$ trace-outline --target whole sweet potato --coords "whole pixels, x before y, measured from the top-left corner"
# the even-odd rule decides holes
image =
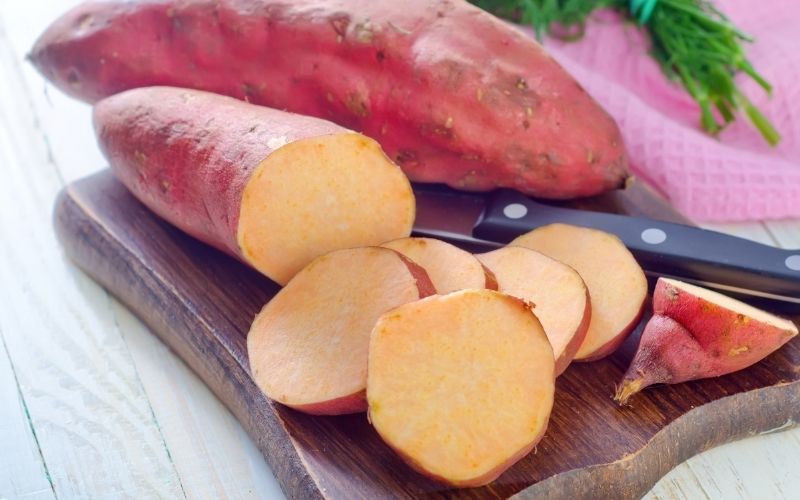
[[[117,176],[138,199],[163,218],[193,236],[244,261],[282,285],[314,258],[336,249],[373,245],[410,234],[415,214],[415,201],[410,184],[400,169],[389,160],[375,141],[327,121],[257,106],[213,93],[166,87],[151,87],[130,90],[102,100],[95,106],[94,118],[99,144]]]
[[[591,195],[622,186],[626,177],[627,160],[618,127],[608,114],[533,40],[465,1],[282,0],[148,0],[136,1],[89,1],[61,17],[39,38],[29,57],[44,75],[69,94],[89,102],[135,87],[165,85],[202,89],[280,109],[325,118],[375,138],[413,181],[443,182],[460,189],[483,190],[506,186],[540,197],[563,198]]]

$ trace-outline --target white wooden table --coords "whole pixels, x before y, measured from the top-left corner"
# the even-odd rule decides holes
[[[261,455],[237,422],[192,372],[117,301],[64,259],[51,227],[51,212],[55,195],[65,184],[104,167],[105,163],[94,142],[89,107],[68,99],[44,81],[23,58],[35,39],[48,23],[78,0],[0,0],[0,251],[0,498],[282,498],[282,493]],[[800,429],[747,439],[711,450],[677,467],[651,490],[648,498],[800,498]],[[716,229],[779,246],[800,247],[800,221],[721,225]]]

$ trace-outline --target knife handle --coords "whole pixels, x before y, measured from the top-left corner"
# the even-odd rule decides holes
[[[773,294],[796,299],[800,304],[800,250],[786,250],[696,227],[637,217],[549,206],[534,201],[515,191],[502,190],[488,200],[483,216],[474,227],[473,234],[478,238],[505,243],[537,227],[553,223],[562,223],[598,229],[617,235],[630,250],[643,268],[657,274],[686,278],[705,283],[722,285],[735,292],[739,289],[764,292],[765,296]]]

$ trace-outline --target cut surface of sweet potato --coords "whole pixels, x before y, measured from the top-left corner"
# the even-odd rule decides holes
[[[465,487],[488,483],[529,452],[545,431],[553,403],[554,387],[554,364],[553,351],[540,323],[523,300],[486,289],[458,291],[444,296],[438,295],[401,306],[382,315],[372,332],[369,353],[367,394],[370,420],[382,438],[414,468],[424,474],[454,486]]]
[[[499,291],[523,299],[535,305],[534,312],[541,322],[553,348],[556,361],[556,375],[561,374],[573,359],[585,337],[591,317],[591,306],[587,288],[577,271],[558,261],[528,248],[508,246],[476,256],[493,273],[498,283]]]
[[[482,288],[497,289],[497,284],[493,276],[474,255],[446,242],[430,238],[412,237],[414,238],[402,238],[385,243],[380,246],[395,250],[411,259],[425,269],[439,294],[444,294],[463,289],[478,289]]]
[[[414,196],[410,184],[402,171],[386,157],[377,142],[358,134],[348,132],[298,140],[277,149],[259,164],[245,187],[242,198],[237,240],[245,259],[255,267],[280,283],[285,283],[314,257],[337,249],[373,245],[410,234],[415,214]]]
[[[338,414],[364,411],[368,347],[371,330],[379,317],[389,309],[434,293],[433,287],[422,269],[395,251],[377,247],[340,250],[318,257],[296,275],[259,313],[252,324],[247,340],[250,365],[255,382],[268,397],[283,404],[308,413],[323,414]]]
[[[635,327],[641,317],[647,293],[647,283],[644,273],[630,252],[617,236],[598,230],[564,224],[551,224],[536,229],[513,240],[510,245],[533,249],[562,262],[576,270],[587,285],[591,301],[592,315],[586,336],[575,357],[575,361],[589,361],[601,358],[613,352],[625,339]]]

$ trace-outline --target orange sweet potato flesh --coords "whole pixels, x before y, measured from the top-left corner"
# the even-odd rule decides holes
[[[653,384],[662,383],[674,384],[691,380],[720,376],[743,369],[759,361],[779,348],[798,333],[798,328],[791,321],[778,317],[716,292],[671,279],[659,278],[653,296],[654,316],[650,319],[643,332],[638,349],[617,391],[616,399],[624,405],[632,395]]]
[[[540,324],[525,301],[493,291],[473,289],[435,296],[401,306],[382,315],[372,332],[369,350],[367,393],[370,421],[384,440],[404,458],[411,467],[428,476],[456,487],[471,487],[488,483],[529,452],[544,434],[553,404],[554,386],[554,362],[552,349]]]
[[[80,4],[52,24],[34,45],[29,58],[42,74],[70,95],[91,102],[133,87],[164,85],[202,89],[276,108],[328,119],[376,139],[413,181],[445,183],[464,190],[490,190],[502,185],[541,197],[564,198],[592,195],[624,185],[628,160],[617,124],[545,50],[528,36],[465,1],[285,0],[101,0]]]
[[[541,253],[522,247],[509,246],[476,256],[495,275],[501,292],[517,297],[534,304],[534,312],[541,322],[553,348],[556,362],[555,371],[557,377],[565,370],[576,354],[587,333],[591,318],[591,304],[587,287],[577,272],[572,268]]]
[[[497,283],[493,274],[473,255],[453,245],[443,241],[430,238],[413,237],[394,240],[380,245],[399,252],[418,264],[425,269],[438,293],[445,294],[464,289],[485,288],[497,290]]]
[[[117,177],[150,209],[191,235],[244,261],[282,285],[316,256],[337,249],[377,244],[410,234],[415,212],[415,201],[408,178],[385,156],[377,142],[327,121],[269,109],[211,93],[166,87],[153,87],[127,91],[104,100],[95,106],[94,119],[99,143]]]
[[[630,252],[616,236],[597,230],[564,224],[550,224],[536,229],[512,241],[510,245],[530,248],[562,262],[576,270],[584,281],[588,289],[591,301],[592,315],[586,336],[575,357],[575,361],[592,361],[608,355],[617,349],[639,322],[647,295],[647,283],[644,273]]]
[[[366,405],[365,396],[368,348],[371,330],[380,316],[387,310],[435,293],[424,270],[395,251],[377,247],[340,250],[318,257],[293,278],[256,316],[247,338],[248,355],[252,374],[257,385],[270,399],[307,413],[332,415],[365,411]]]

